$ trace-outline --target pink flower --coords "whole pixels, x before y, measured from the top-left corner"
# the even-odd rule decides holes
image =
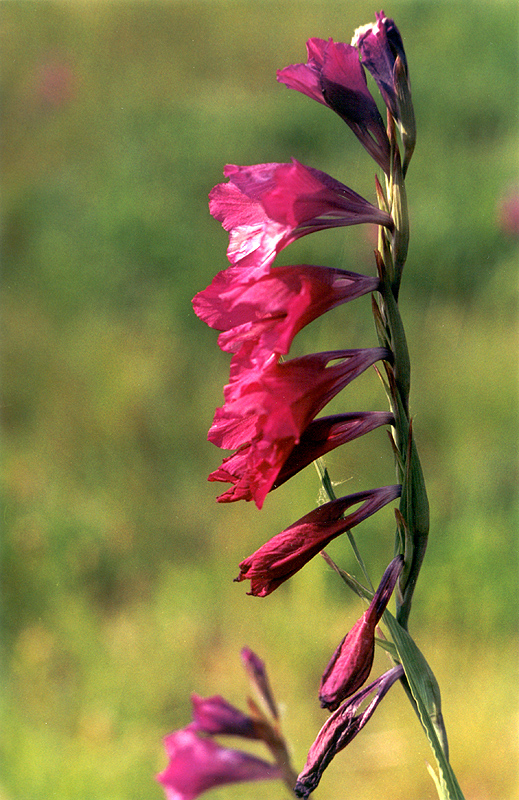
[[[210,193],[210,212],[231,235],[227,254],[231,264],[256,269],[256,276],[266,271],[279,252],[296,239],[313,232],[334,227],[370,222],[393,228],[391,217],[338,181],[319,170],[306,167],[293,158],[291,163],[269,163],[243,167],[228,164],[223,172],[230,182],[216,185]]]
[[[393,559],[385,571],[379,586],[368,608],[341,642],[334,653],[322,677],[319,697],[322,707],[334,711],[342,701],[360,688],[368,678],[373,663],[375,644],[375,630],[389,601],[397,580],[402,570],[404,561],[403,556],[400,555]]]
[[[278,779],[282,777],[281,769],[247,753],[223,747],[209,738],[199,737],[193,729],[188,726],[171,734],[165,738],[164,742],[169,761],[168,765],[164,771],[157,775],[157,779],[164,787],[167,800],[193,800],[207,790],[224,785],[239,782]]]
[[[236,353],[244,342],[252,342],[269,356],[272,352],[288,354],[294,336],[305,326],[332,308],[369,292],[375,291],[379,286],[378,278],[365,276],[343,270],[314,266],[301,265],[280,267],[258,278],[247,269],[231,267],[217,274],[208,288],[197,294],[193,301],[195,313],[211,327],[221,331],[218,342],[222,350]]]
[[[217,410],[208,435],[209,440],[221,448],[230,449],[240,448],[239,452],[224,461],[222,468],[209,476],[209,480],[231,480],[234,484],[219,500],[225,502],[241,499],[254,499],[259,509],[291,451],[310,422],[329,401],[350,382],[378,360],[390,356],[385,348],[334,351],[308,355],[282,363],[275,356],[259,364],[244,346],[231,362],[230,382],[224,389],[225,405]],[[338,363],[327,366],[332,360]]]
[[[298,571],[335,538],[349,529],[355,526],[400,495],[401,487],[397,485],[365,491],[337,499],[315,509],[285,530],[273,537],[251,556],[240,563],[240,573],[235,581],[251,580],[251,595],[263,597],[269,594]],[[359,509],[344,517],[345,510],[362,502]]]
[[[364,70],[360,62],[357,50],[351,45],[312,37],[307,43],[308,60],[306,64],[295,64],[278,71],[277,79],[289,88],[299,91],[331,108],[347,123],[366,149],[387,175],[389,174],[390,160],[390,147],[384,123],[373,98],[368,89]]]
[[[190,726],[191,729],[210,735],[235,735],[246,738],[255,739],[260,738],[256,729],[253,719],[236,708],[219,695],[206,698],[193,694],[191,698],[193,709],[193,722]]]
[[[389,412],[355,412],[320,418],[311,422],[301,435],[299,441],[288,453],[269,491],[277,488],[314,461],[339,446],[355,439],[382,425],[393,423],[393,415]],[[254,456],[253,451],[255,444],[245,444],[232,455],[224,459],[222,465],[209,476],[209,480],[233,483],[233,487],[218,498],[218,502],[231,502],[241,499],[250,500],[254,499],[250,491],[247,491],[249,469]]]
[[[366,724],[387,692],[396,681],[403,677],[404,672],[401,665],[397,665],[385,673],[355,695],[332,714],[322,727],[310,749],[305,767],[299,776],[294,790],[297,796],[307,798],[317,787],[324,771],[336,755],[349,744]],[[373,698],[362,712],[358,713],[361,705],[371,693],[375,693]]]

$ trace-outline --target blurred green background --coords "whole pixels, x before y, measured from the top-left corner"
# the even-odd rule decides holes
[[[345,125],[331,111],[276,83],[275,69],[305,60],[305,42],[311,35],[345,41],[380,8],[366,2],[208,2],[2,3],[3,350],[2,737],[0,800],[129,800],[164,797],[153,775],[166,765],[161,738],[190,720],[189,694],[222,694],[241,707],[248,689],[238,652],[245,643],[266,659],[298,769],[325,716],[316,700],[318,679],[332,651],[363,608],[318,558],[266,600],[249,598],[244,584],[233,584],[238,562],[272,535],[315,506],[319,485],[311,468],[268,497],[262,512],[248,504],[216,505],[216,488],[205,480],[222,456],[205,438],[228,375],[228,358],[217,349],[216,336],[192,314],[190,299],[226,266],[227,235],[207,212],[207,192],[222,179],[222,165],[298,159],[332,174],[373,201],[374,165]],[[517,2],[394,2],[384,7],[404,34],[420,135],[408,179],[412,231],[401,301],[413,363],[412,409],[432,507],[432,539],[416,595],[410,627],[440,680],[455,770],[468,800],[509,800],[519,797],[517,774],[517,288],[518,242],[499,209],[517,179]],[[327,769],[318,797],[405,800],[437,796],[423,763],[433,757],[400,686],[393,689],[361,736]],[[284,252],[278,263],[318,263],[373,272],[371,230],[350,228],[308,236]],[[330,455],[327,466],[346,493],[395,480],[385,432],[376,432]],[[314,322],[296,341],[294,353],[376,344],[368,302],[365,297]],[[376,581],[392,553],[392,512],[387,509],[359,528],[358,541]],[[354,383],[333,407],[348,410],[386,407],[381,387],[372,372]],[[282,786],[249,785],[215,791],[220,800],[284,795]],[[329,551],[343,567],[355,569],[347,545],[338,540]]]

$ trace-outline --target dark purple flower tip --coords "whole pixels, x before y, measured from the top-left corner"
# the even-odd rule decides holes
[[[299,776],[294,790],[296,795],[306,799],[315,789],[319,783],[323,773],[334,757],[350,743],[370,719],[378,705],[392,685],[403,676],[404,672],[401,665],[397,665],[358,692],[332,714],[322,727],[310,749],[305,767]],[[371,693],[375,695],[363,711],[359,713],[359,708]]]
[[[407,77],[407,60],[402,40],[400,33],[393,20],[386,17],[383,11],[376,13],[376,22],[368,24],[357,29],[354,34],[352,44],[359,49],[363,65],[373,76],[391,112],[395,118],[399,118],[397,94],[397,88],[395,80],[395,63],[398,58],[401,62]]]
[[[240,711],[229,703],[221,696],[213,696],[205,699],[193,693],[191,698],[193,709],[193,722],[190,727],[197,731],[210,735],[235,735],[246,738],[255,739],[260,738],[255,728],[253,719]]]
[[[357,29],[352,40],[352,45],[358,47],[363,65],[372,75],[390,112],[397,123],[402,135],[405,148],[404,163],[404,173],[413,151],[416,139],[416,126],[411,94],[407,60],[401,35],[393,20],[386,17],[382,10],[376,14],[376,22],[368,24]]]

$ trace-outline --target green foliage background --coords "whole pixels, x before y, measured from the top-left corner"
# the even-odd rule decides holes
[[[207,211],[207,192],[222,179],[222,165],[297,159],[331,173],[371,199],[375,166],[344,124],[330,111],[276,83],[275,69],[305,59],[304,42],[312,35],[348,42],[354,28],[373,19],[378,7],[362,2],[14,2],[2,3],[3,344],[2,749],[1,800],[132,800],[164,797],[152,776],[165,765],[160,738],[190,720],[189,694],[221,694],[241,706],[248,691],[238,652],[246,643],[266,659],[298,768],[325,716],[315,699],[319,677],[337,643],[361,612],[361,606],[318,559],[265,601],[251,598],[233,581],[239,560],[316,504],[317,478],[311,468],[268,498],[262,512],[248,505],[217,506],[206,475],[220,463],[220,454],[205,437],[227,377],[228,359],[217,348],[216,335],[195,318],[189,301],[226,263],[227,235]],[[395,0],[384,9],[400,26],[409,59],[419,130],[418,146],[407,178],[413,237],[401,295],[413,363],[413,415],[432,506],[432,541],[417,591],[411,629],[440,679],[455,770],[468,800],[519,798],[515,732],[517,701],[517,243],[497,225],[499,200],[517,178],[517,4],[513,2],[427,2]],[[423,762],[432,756],[401,688],[395,687],[361,736],[328,768],[319,797],[405,800],[436,796]],[[372,241],[367,230],[347,229],[304,238],[286,251],[278,263],[317,263],[373,271]],[[327,459],[332,478],[351,491],[394,481],[386,434],[375,432]],[[324,317],[299,336],[294,353],[376,343],[366,297]],[[376,581],[392,553],[393,523],[388,509],[359,528],[358,541]],[[336,406],[345,409],[385,408],[384,396],[373,373],[355,381]],[[246,785],[212,793],[221,799],[283,793],[283,787]],[[346,544],[338,540],[329,551],[348,570],[354,565]]]

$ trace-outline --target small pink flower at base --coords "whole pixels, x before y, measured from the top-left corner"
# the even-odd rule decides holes
[[[224,460],[221,468],[210,475],[209,480],[224,481],[231,480],[234,485],[223,495],[217,499],[221,502],[230,502],[241,499],[254,500],[260,508],[291,451],[310,422],[335,395],[376,361],[390,356],[385,348],[333,351],[305,356],[282,363],[273,358],[263,364],[258,364],[254,357],[252,344],[247,352],[244,346],[231,362],[231,381],[224,389],[225,405],[217,410],[207,438],[221,448],[232,449],[239,448],[238,452]],[[327,367],[332,360],[338,362]]]
[[[236,708],[219,695],[206,698],[193,694],[191,698],[193,709],[193,722],[189,727],[194,730],[210,735],[235,735],[246,738],[253,739],[261,738],[256,730],[253,719]]]
[[[385,126],[376,103],[367,87],[366,76],[357,51],[352,45],[312,37],[307,43],[308,60],[306,64],[295,64],[278,71],[277,79],[289,88],[299,91],[331,108],[346,122],[371,156],[388,175],[390,166],[390,148]]]
[[[223,747],[208,738],[198,736],[192,728],[188,726],[171,734],[164,739],[165,748],[170,761],[165,770],[157,776],[157,780],[163,785],[167,800],[193,800],[205,791],[220,786],[240,782],[268,780],[282,778],[281,769],[247,753]]]
[[[324,771],[335,756],[350,743],[370,719],[378,705],[392,685],[403,676],[404,672],[401,665],[397,665],[378,678],[365,688],[361,690],[332,714],[322,727],[310,749],[305,767],[299,776],[294,790],[296,795],[306,799],[317,787]],[[374,696],[363,712],[358,713],[360,706],[372,692]]]
[[[247,166],[226,165],[224,173],[230,182],[216,185],[210,192],[209,211],[231,235],[227,254],[231,264],[254,269],[256,277],[265,272],[280,251],[292,242],[309,233],[334,227],[365,223],[374,223],[393,229],[393,222],[390,216],[341,183],[320,170],[309,168],[292,158],[291,163],[270,163]]]
[[[399,496],[402,488],[396,485],[361,492],[334,500],[313,510],[288,528],[272,538],[251,556],[240,563],[240,573],[236,581],[251,580],[251,595],[261,597],[267,596],[298,571],[333,540],[338,536],[359,523]],[[344,517],[347,509],[362,502],[360,508]]]
[[[336,649],[322,677],[319,697],[322,707],[334,711],[342,701],[359,689],[368,678],[373,663],[375,644],[375,630],[388,603],[402,569],[404,561],[403,556],[400,555],[393,559],[385,571],[378,588],[368,608]]]
[[[379,288],[379,279],[343,270],[317,266],[301,265],[274,268],[271,272],[256,279],[253,271],[238,267],[231,267],[217,274],[208,288],[197,294],[193,300],[194,312],[211,327],[221,331],[218,341],[221,350],[236,353],[245,342],[252,342],[268,356],[275,352],[279,354],[287,354],[295,336],[302,328],[332,308]]]

